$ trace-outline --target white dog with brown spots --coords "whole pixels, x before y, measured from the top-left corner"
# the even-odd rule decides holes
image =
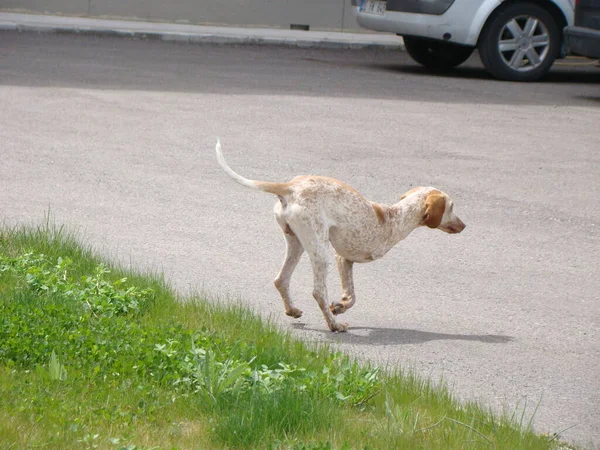
[[[379,204],[366,199],[349,185],[332,178],[308,175],[298,176],[287,182],[267,182],[246,179],[232,170],[224,159],[219,141],[217,141],[216,152],[219,164],[227,174],[241,185],[279,196],[273,211],[287,241],[285,261],[274,283],[282,298],[287,315],[298,319],[302,313],[290,299],[289,287],[291,276],[304,251],[308,254],[313,269],[314,283],[313,295],[322,311],[328,326],[333,331],[342,332],[347,330],[348,324],[336,321],[334,316],[345,312],[355,304],[352,269],[354,263],[370,262],[380,258],[418,227],[423,226],[439,229],[447,233],[460,233],[466,226],[454,213],[452,201],[448,195],[432,187],[417,187],[405,193],[397,204],[389,205]],[[343,296],[339,302],[328,303],[326,280],[329,264],[329,243],[333,246],[342,286]]]

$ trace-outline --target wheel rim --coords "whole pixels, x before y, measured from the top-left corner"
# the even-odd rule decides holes
[[[533,70],[542,64],[548,55],[550,47],[550,35],[548,29],[543,22],[534,16],[522,15],[513,18],[503,26],[500,32],[498,42],[498,49],[504,63],[513,70],[521,72],[527,72]]]

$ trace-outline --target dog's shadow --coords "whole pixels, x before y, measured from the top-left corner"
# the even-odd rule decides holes
[[[296,329],[306,331],[317,332],[321,333],[327,338],[332,341],[361,345],[389,345],[420,344],[431,341],[440,340],[455,340],[474,341],[489,344],[505,344],[514,340],[512,336],[485,334],[487,335],[465,334],[456,334],[440,333],[408,329],[383,328],[365,327],[350,327],[347,333],[333,333],[329,330],[312,328],[307,328],[304,323],[294,323],[292,326]]]

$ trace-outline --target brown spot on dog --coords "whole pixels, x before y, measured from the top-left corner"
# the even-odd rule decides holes
[[[400,200],[402,200],[411,194],[423,188],[421,187],[416,187],[412,189],[403,194],[400,198]]]
[[[423,217],[423,223],[430,228],[436,228],[440,225],[445,210],[446,200],[444,194],[439,191],[433,190],[427,197],[425,201],[425,213]]]
[[[385,219],[386,213],[383,207],[375,202],[371,202],[371,205],[377,217],[377,219],[379,223],[380,224],[384,223]]]
[[[290,227],[289,224],[286,223],[286,227],[284,231],[287,234],[291,236],[295,236],[295,234]]]
[[[254,181],[254,183],[259,190],[280,196],[287,196],[290,192],[290,183],[269,182],[261,181]]]
[[[349,185],[337,179],[330,177],[314,175],[299,175],[292,179],[288,184],[293,184],[305,181],[311,181],[315,183],[320,183],[332,185],[336,185],[344,189],[354,193],[358,195],[361,195],[356,189]]]

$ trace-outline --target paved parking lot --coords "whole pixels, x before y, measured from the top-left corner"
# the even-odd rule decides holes
[[[600,71],[584,60],[572,60],[556,66],[546,81],[534,84],[498,83],[484,72],[475,56],[463,67],[447,77],[428,74],[399,52],[369,50],[351,51],[242,46],[194,46],[101,37],[0,32],[0,49],[0,219],[7,223],[41,222],[49,211],[56,221],[81,231],[87,241],[106,254],[138,267],[162,271],[181,292],[199,291],[241,301],[307,339],[334,343],[358,356],[386,364],[400,364],[446,382],[462,398],[480,399],[496,409],[536,408],[535,425],[540,432],[564,432],[564,437],[591,447],[600,443],[600,280],[598,276],[600,240]],[[355,267],[357,304],[345,317],[351,328],[347,334],[330,334],[312,297],[310,267],[302,260],[291,286],[304,315],[300,320],[286,318],[272,281],[283,259],[284,243],[271,212],[274,198],[236,186],[217,166],[213,153],[217,135],[233,169],[250,178],[281,181],[306,172],[337,177],[373,200],[390,204],[414,185],[433,185],[449,193],[468,228],[458,236],[420,228],[379,262]],[[329,295],[337,296],[338,282],[332,270]]]

